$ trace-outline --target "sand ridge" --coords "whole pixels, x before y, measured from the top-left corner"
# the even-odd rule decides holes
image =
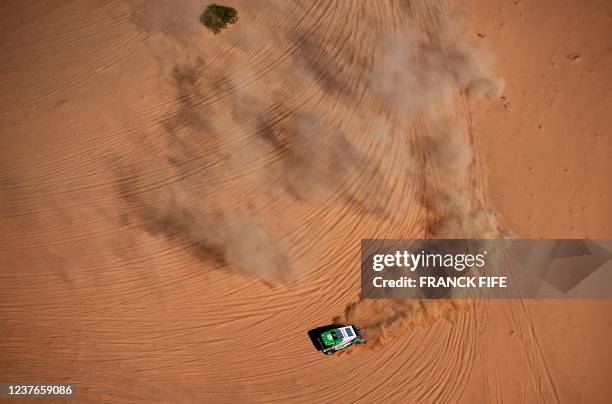
[[[538,323],[553,328],[563,309],[553,308],[545,321],[537,306],[522,302],[359,302],[359,239],[502,235],[515,228],[489,205],[487,152],[505,156],[502,145],[486,150],[496,126],[485,113],[500,113],[502,81],[511,71],[498,72],[475,36],[462,28],[461,9],[480,15],[491,7],[474,3],[463,9],[445,1],[338,3],[325,7],[299,2],[231,2],[240,12],[240,22],[216,37],[199,25],[200,2],[127,2],[121,3],[73,1],[35,5],[2,4],[1,123],[2,262],[0,304],[0,379],[74,382],[83,401],[311,402],[333,396],[368,402],[487,402],[504,400],[555,402],[578,393],[559,384],[559,356],[548,349]],[[369,326],[373,345],[330,358],[313,351],[305,331],[339,316]],[[574,329],[590,330],[589,316],[567,320]],[[494,23],[496,15],[485,21],[468,21],[480,29]],[[590,397],[602,397],[602,386],[594,381]]]

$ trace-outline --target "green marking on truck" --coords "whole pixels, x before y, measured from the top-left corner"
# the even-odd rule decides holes
[[[337,329],[335,329],[333,330],[326,331],[321,334],[322,339],[325,345],[329,346],[333,346],[338,344],[342,342],[342,339],[334,339],[334,337],[331,333],[337,331]]]

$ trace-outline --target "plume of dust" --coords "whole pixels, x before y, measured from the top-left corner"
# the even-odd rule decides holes
[[[431,8],[431,13],[418,14],[419,2],[413,2],[413,20],[407,33],[393,36],[381,48],[370,82],[372,90],[385,101],[391,110],[409,123],[416,150],[424,155],[416,170],[411,175],[424,181],[419,200],[426,211],[425,238],[500,238],[503,234],[498,226],[495,213],[487,206],[484,194],[485,173],[475,154],[462,101],[500,95],[504,82],[491,73],[491,63],[487,54],[458,35],[457,13],[445,7]],[[471,307],[473,302],[466,300],[360,300],[347,306],[344,313],[333,320],[337,323],[355,324],[364,330],[371,346],[377,347],[415,327],[440,319],[453,320]],[[436,31],[419,28],[424,26],[436,27]]]
[[[376,39],[371,46],[328,46],[330,41],[316,30],[284,36],[282,30],[272,33],[269,28],[289,13],[280,7],[271,24],[236,25],[235,36],[224,36],[238,52],[232,53],[221,70],[201,61],[180,70],[175,79],[180,106],[169,131],[170,146],[164,149],[170,160],[180,162],[181,183],[172,186],[176,201],[168,207],[163,200],[142,215],[164,234],[184,237],[204,255],[216,257],[220,264],[271,281],[295,276],[295,268],[305,267],[291,251],[308,250],[299,246],[325,245],[326,228],[309,224],[305,232],[295,230],[307,225],[286,213],[297,203],[334,207],[330,201],[342,201],[368,214],[403,215],[385,196],[390,195],[389,172],[397,183],[413,178],[418,194],[414,197],[427,213],[426,238],[495,237],[499,234],[494,212],[487,208],[482,189],[483,173],[471,144],[466,119],[459,110],[464,99],[498,95],[503,83],[490,73],[490,60],[484,52],[461,37],[456,11],[444,1],[414,0],[400,16],[383,16],[402,19],[399,24],[381,24],[378,15],[354,12]],[[335,321],[356,324],[366,330],[370,340],[381,343],[399,331],[440,318],[452,318],[470,303],[449,301],[376,301],[352,302]],[[371,142],[393,147],[396,158],[386,159],[385,152],[366,156],[349,134],[357,133],[369,126],[384,134]],[[405,128],[408,146],[400,150],[393,128]],[[328,29],[351,34],[364,33],[329,22]],[[275,55],[293,40],[296,50],[287,57]],[[270,54],[255,67],[251,59],[262,52]],[[204,168],[195,165],[202,155],[212,159]],[[194,148],[200,138],[205,140],[203,149]],[[396,32],[389,34],[387,26],[397,26]],[[133,201],[136,208],[147,204],[143,201]],[[390,160],[384,171],[375,168]],[[249,195],[249,203],[236,204],[245,199],[242,195]],[[352,70],[343,68],[357,64],[363,67]],[[239,67],[251,65],[252,73]],[[181,199],[175,196],[182,191],[187,195]],[[377,118],[370,119],[374,108]]]

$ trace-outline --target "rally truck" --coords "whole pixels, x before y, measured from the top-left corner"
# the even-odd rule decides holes
[[[319,327],[309,331],[308,333],[315,347],[326,355],[331,355],[336,352],[344,349],[354,344],[361,344],[365,343],[365,339],[360,329],[353,325],[341,326],[343,325],[328,325],[330,326]]]

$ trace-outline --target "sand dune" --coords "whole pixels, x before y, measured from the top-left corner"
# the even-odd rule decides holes
[[[577,80],[578,94],[605,108],[610,78],[580,84],[580,78],[567,72],[530,92],[534,82],[514,67],[517,56],[535,49],[568,49],[592,75],[604,75],[611,55],[603,42],[580,42],[609,31],[609,5],[590,1],[578,17],[569,16],[576,5],[471,2],[423,1],[340,3],[233,1],[241,16],[238,23],[215,37],[198,23],[201,2],[3,2],[0,65],[1,182],[0,381],[71,382],[81,401],[308,402],[329,398],[368,402],[595,402],[606,397],[606,339],[612,331],[607,302],[475,302],[359,301],[359,241],[364,238],[479,237],[559,237],[560,218],[526,220],[524,209],[544,209],[551,201],[526,202],[526,191],[515,191],[508,181],[520,182],[512,156],[523,153],[529,135],[511,123],[542,116],[555,125],[578,119],[546,106],[557,82]],[[336,319],[361,324],[373,343],[327,359],[313,350],[305,331]],[[584,194],[586,225],[570,234],[609,236],[592,218],[602,214],[611,194],[581,189],[579,164],[564,190]],[[530,42],[512,47],[515,26],[544,17],[552,10],[557,33],[569,17],[574,34],[530,38]],[[591,163],[602,172],[596,179],[609,180],[610,157],[601,146]],[[596,142],[609,142],[609,121],[595,119],[582,128],[598,134]],[[552,188],[562,180],[541,174],[530,177],[527,186]],[[539,58],[527,67],[548,79],[548,58]],[[545,161],[576,161],[560,145]],[[523,165],[539,167],[536,152],[528,152]],[[585,142],[573,149],[586,153],[597,146]],[[574,134],[569,131],[557,140],[561,145]],[[585,338],[591,348],[582,362]],[[515,102],[523,85],[528,95]]]

